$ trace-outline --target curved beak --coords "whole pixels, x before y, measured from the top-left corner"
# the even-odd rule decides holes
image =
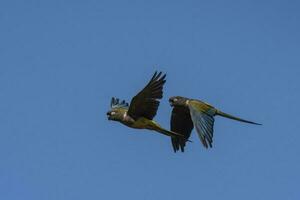
[[[108,118],[108,120],[111,120],[111,112],[110,111],[106,113],[106,114]]]

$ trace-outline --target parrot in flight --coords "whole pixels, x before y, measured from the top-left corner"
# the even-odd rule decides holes
[[[162,72],[155,72],[148,84],[135,96],[131,99],[130,105],[123,100],[122,102],[117,98],[112,97],[111,102],[111,110],[107,112],[108,121],[109,120],[117,121],[129,127],[139,129],[145,129],[152,130],[171,137],[172,138],[182,138],[184,141],[184,136],[175,132],[167,130],[163,128],[156,122],[153,119],[155,116],[160,103],[158,99],[162,99],[163,95],[163,86],[166,81],[166,74],[162,75]]]
[[[171,138],[172,145],[175,152],[181,150],[183,153],[186,142],[186,140],[190,137],[192,129],[195,127],[197,133],[202,143],[205,148],[212,147],[213,139],[214,117],[217,115],[227,118],[251,124],[260,125],[261,124],[246,120],[230,115],[219,110],[205,102],[199,100],[186,98],[179,96],[175,96],[168,99],[172,108],[173,106],[170,123],[171,127],[171,131],[179,133],[185,136],[184,139],[176,137]]]

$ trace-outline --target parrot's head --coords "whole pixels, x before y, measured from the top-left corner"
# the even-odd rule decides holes
[[[111,110],[110,110],[106,113],[109,121],[110,120],[118,121],[122,122],[122,119],[123,121],[125,115],[129,108],[129,104],[124,101],[126,100],[121,101],[117,98],[114,98],[114,96],[111,100],[111,105],[110,103]]]
[[[109,111],[106,113],[108,118],[108,120],[118,121],[122,121],[124,117],[124,115],[126,112],[126,110],[124,109],[118,108],[118,109],[116,108],[114,109],[113,109]]]
[[[183,106],[183,107],[187,106],[187,104],[188,98],[183,97],[179,96],[176,96],[169,98],[169,102],[172,107],[175,106]]]

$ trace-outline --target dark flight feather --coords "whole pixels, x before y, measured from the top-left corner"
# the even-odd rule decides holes
[[[166,81],[165,79],[166,75],[165,73],[162,77],[162,72],[156,73],[158,72],[155,72],[148,84],[135,96],[132,99],[129,106],[128,115],[135,119],[137,119],[140,117],[144,117],[148,119],[152,120],[156,114],[159,106],[159,101],[163,96],[163,86]]]
[[[190,136],[193,128],[194,127],[193,124],[190,114],[189,109],[184,107],[179,107],[175,106],[172,111],[171,120],[171,131],[181,134],[185,137],[183,138],[176,137],[172,138],[171,137],[172,144],[174,151],[175,152],[179,150],[180,149],[183,153],[186,142],[186,140],[189,139]]]
[[[128,108],[129,104],[124,100],[123,99],[120,103],[120,100],[117,98],[112,97],[110,106],[112,107],[110,108]]]

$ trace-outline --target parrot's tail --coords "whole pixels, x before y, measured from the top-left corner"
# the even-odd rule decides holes
[[[239,118],[228,114],[220,111],[221,110],[217,110],[216,115],[220,115],[220,116],[235,120],[242,122],[253,124],[258,125],[263,125],[261,124],[250,121]]]
[[[173,138],[181,138],[185,139],[185,136],[181,134],[171,131],[165,129],[160,126],[159,124],[155,123],[153,127],[153,131],[154,130],[165,135],[169,136]],[[186,141],[192,142],[191,141],[186,139]]]
[[[172,138],[182,138],[186,140],[187,141],[192,142],[189,140],[185,139],[185,136],[181,134],[171,131],[165,129],[161,127],[158,123],[153,120],[152,119],[148,125],[148,129],[156,131],[160,133],[171,137]]]
[[[175,138],[176,137],[178,137],[183,138],[184,136],[178,133],[177,133],[170,131],[166,130],[166,129],[161,128],[158,130],[157,131],[161,133]]]

